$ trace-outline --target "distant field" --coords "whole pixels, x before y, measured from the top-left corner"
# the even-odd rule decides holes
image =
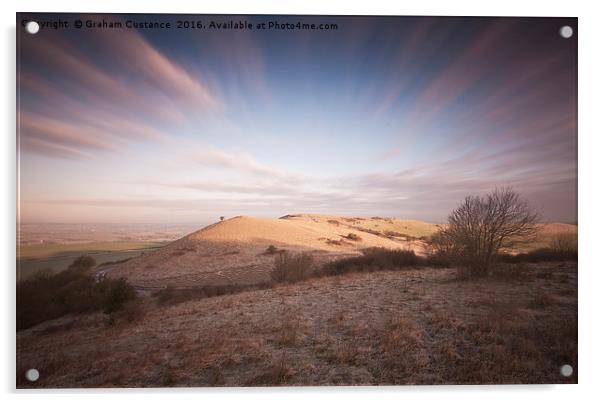
[[[105,262],[116,261],[139,256],[146,251],[159,248],[169,243],[167,240],[163,242],[105,242],[85,243],[63,244],[45,244],[25,245],[20,247],[17,251],[17,276],[18,280],[24,279],[36,273],[47,269],[54,272],[58,272],[67,268],[75,258],[83,254],[92,255],[99,265]]]
[[[81,243],[59,244],[45,244],[25,245],[18,248],[18,258],[25,259],[36,258],[34,259],[44,258],[61,257],[67,254],[78,253],[94,253],[144,249],[160,247],[170,242],[128,242],[114,241],[112,242],[99,242]]]

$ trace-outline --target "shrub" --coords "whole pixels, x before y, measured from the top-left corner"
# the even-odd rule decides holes
[[[423,261],[411,250],[393,250],[375,247],[362,250],[361,256],[347,258],[336,260],[326,264],[322,268],[321,273],[325,275],[339,275],[351,272],[355,272],[398,269],[406,267],[422,265]]]
[[[307,277],[313,268],[314,260],[312,255],[306,252],[298,253],[285,252],[275,256],[274,268],[271,273],[271,279],[275,282],[295,282],[303,279]]]
[[[360,241],[362,240],[360,236],[354,233],[350,233],[345,237],[348,239],[354,241]]]
[[[96,264],[96,260],[92,257],[88,255],[82,255],[78,257],[70,264],[69,268],[87,270],[95,266]]]
[[[17,283],[17,303],[16,307],[17,330],[25,329],[45,321],[58,318],[68,314],[78,314],[107,309],[110,291],[115,288],[124,287],[123,283],[128,286],[124,280],[117,280],[108,279],[98,282],[85,270],[86,264],[78,264],[58,273],[42,272],[28,279]]]
[[[108,317],[107,324],[112,326],[117,324],[121,322],[130,323],[134,322],[138,320],[144,316],[145,312],[142,303],[139,299],[133,299],[135,300],[130,300],[124,303],[120,309],[112,312]]]
[[[279,250],[273,245],[269,245],[271,246],[268,246],[265,252],[265,254],[269,254],[270,255],[274,254]]]
[[[125,304],[130,301],[136,299],[136,292],[134,288],[122,278],[110,281],[104,307],[104,311],[107,315],[113,313],[122,309]]]
[[[451,267],[456,262],[458,253],[452,240],[452,238],[444,231],[440,230],[433,234],[427,239],[426,246],[427,255],[426,260],[427,265],[442,267]]]
[[[454,259],[451,255],[440,253],[433,254],[427,254],[425,260],[425,264],[433,267],[448,268],[452,267]]]

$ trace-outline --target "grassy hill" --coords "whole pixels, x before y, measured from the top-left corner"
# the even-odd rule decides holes
[[[294,214],[275,219],[238,216],[203,228],[165,246],[119,265],[107,274],[111,277],[123,277],[136,286],[151,289],[163,288],[168,285],[183,287],[206,285],[231,285],[260,283],[269,280],[269,274],[273,267],[274,256],[267,251],[270,246],[279,251],[303,251],[311,253],[319,264],[359,254],[362,249],[373,247],[382,247],[390,249],[412,250],[419,255],[425,255],[426,239],[444,225],[411,220],[376,217],[351,217],[303,214]],[[555,233],[569,231],[576,235],[576,225],[547,224],[542,226],[542,234],[535,243],[526,245],[517,252],[545,246]]]

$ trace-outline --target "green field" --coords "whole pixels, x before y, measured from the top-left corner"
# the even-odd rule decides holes
[[[164,246],[170,242],[96,242],[94,243],[60,244],[43,244],[27,245],[19,247],[17,251],[17,280],[23,280],[38,272],[45,270],[49,270],[53,272],[58,272],[67,268],[72,262],[77,257],[84,254],[91,255],[96,261],[98,265],[106,262],[117,261],[138,256],[146,251]]]

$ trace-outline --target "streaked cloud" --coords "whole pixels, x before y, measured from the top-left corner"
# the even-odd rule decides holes
[[[207,149],[192,155],[193,160],[200,165],[208,167],[232,169],[243,173],[247,173],[259,176],[264,176],[282,179],[286,178],[297,181],[301,178],[286,171],[268,166],[258,161],[248,153],[230,153],[215,149]]]
[[[189,122],[191,110],[196,114],[212,111],[219,107],[219,102],[199,75],[194,76],[165,55],[135,30],[116,31],[100,30],[70,36],[51,31],[35,37],[23,37],[20,52],[20,69],[19,74],[20,92],[18,109],[21,141],[24,151],[42,152],[45,156],[64,157],[84,157],[94,153],[132,146],[138,141],[165,141]]]
[[[564,39],[557,34],[559,25],[577,25],[576,19],[464,18],[385,18],[329,17],[340,29],[328,32],[224,32],[176,30],[162,32],[129,30],[43,31],[39,35],[20,36],[19,63],[19,130],[22,155],[21,176],[22,217],[27,220],[179,221],[212,219],[216,215],[280,215],[297,212],[395,216],[440,221],[465,195],[486,192],[494,187],[511,185],[525,195],[549,221],[574,221],[576,217],[577,150],[576,81],[576,38]],[[104,16],[119,20],[143,16]],[[240,17],[256,23],[262,16]],[[309,17],[305,20],[324,22],[322,17]],[[281,17],[283,22],[301,17]]]

